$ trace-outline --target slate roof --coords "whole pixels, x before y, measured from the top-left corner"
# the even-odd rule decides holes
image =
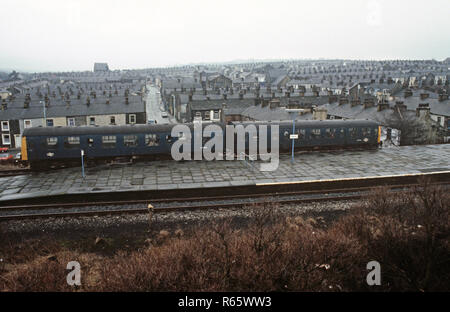
[[[50,105],[46,109],[46,115],[48,118],[55,117],[78,116],[96,115],[117,114],[132,113],[145,112],[145,107],[144,103],[139,96],[129,96],[129,104],[125,104],[125,97],[121,96],[110,97],[98,96],[96,99],[90,98],[90,106],[86,105],[86,99],[82,98],[79,100],[75,98],[70,100],[70,106],[60,99],[55,99],[50,96]],[[6,101],[8,106],[6,110],[0,110],[0,120],[28,119],[43,118],[43,104],[40,104],[39,101],[32,101],[28,108],[24,108],[24,98],[17,98],[12,102]],[[108,99],[111,104],[105,104]]]

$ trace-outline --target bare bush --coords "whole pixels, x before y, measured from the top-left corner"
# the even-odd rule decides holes
[[[57,261],[49,261],[40,255],[38,250],[28,250],[21,263],[0,275],[0,290],[47,290],[59,291],[70,290],[65,283],[65,267],[60,265],[76,256],[84,262],[82,290],[109,291],[358,291],[367,290],[450,291],[450,278],[449,211],[450,195],[444,189],[432,185],[424,179],[419,187],[407,192],[394,193],[385,188],[377,188],[358,206],[350,214],[323,228],[316,219],[297,216],[284,217],[277,213],[277,206],[267,204],[249,207],[251,216],[246,226],[233,227],[231,220],[223,220],[207,226],[200,226],[187,235],[182,235],[180,231],[173,232],[162,231],[155,235],[148,246],[131,252],[120,251],[113,256],[85,254],[79,255],[68,252],[57,253]],[[369,287],[366,282],[366,264],[373,259],[381,263],[382,286]]]

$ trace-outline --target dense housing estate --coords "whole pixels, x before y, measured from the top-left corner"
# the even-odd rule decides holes
[[[394,61],[355,61],[337,60],[303,61],[293,61],[200,65],[134,70],[110,70],[107,63],[95,63],[93,71],[77,72],[24,74],[12,73],[0,83],[0,112],[1,132],[0,145],[13,148],[20,147],[22,130],[28,127],[119,125],[146,123],[146,93],[150,84],[159,88],[163,107],[178,122],[190,122],[198,116],[204,121],[223,122],[254,120],[289,120],[293,117],[286,112],[286,108],[293,107],[303,109],[295,118],[316,120],[333,119],[366,119],[392,125],[392,120],[406,120],[423,125],[420,131],[428,135],[415,139],[414,143],[444,143],[450,140],[450,111],[449,88],[450,68],[447,62],[423,60],[419,61],[398,60]]]

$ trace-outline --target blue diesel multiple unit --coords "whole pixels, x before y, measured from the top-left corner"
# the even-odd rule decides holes
[[[170,158],[172,143],[181,138],[172,137],[172,129],[176,124],[166,125],[151,124],[151,125],[57,127],[37,127],[25,129],[22,139],[22,161],[29,163],[31,168],[37,170],[51,167],[79,165],[82,149],[88,163],[99,163],[118,158]],[[270,150],[271,125],[279,125],[279,148],[281,152],[290,150],[292,146],[291,134],[296,135],[295,144],[295,150],[308,150],[360,148],[376,148],[380,141],[380,127],[376,122],[363,120],[327,120],[325,121],[296,121],[295,128],[295,133],[292,133],[292,122],[234,122],[228,125],[236,126],[241,125],[245,128],[254,125],[257,130],[257,136],[266,135]],[[223,146],[225,151],[226,143],[226,124],[216,123],[223,131]],[[185,124],[191,131],[192,152],[194,149],[194,124]],[[249,148],[249,136],[248,133],[245,137],[245,149]],[[202,141],[203,146],[210,138],[205,136]],[[268,131],[259,131],[263,124]],[[203,128],[212,123],[202,123]],[[233,142],[237,143],[237,137]]]

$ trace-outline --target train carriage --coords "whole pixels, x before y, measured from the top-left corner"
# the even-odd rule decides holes
[[[101,126],[92,127],[88,126],[74,127],[37,127],[25,129],[22,140],[22,161],[30,164],[31,168],[37,170],[51,167],[80,165],[81,150],[84,150],[85,159],[89,162],[99,163],[118,158],[136,159],[141,158],[170,158],[172,144],[179,138],[171,136],[174,125],[131,125],[129,126]],[[376,122],[361,120],[329,120],[325,121],[296,121],[294,134],[299,135],[295,142],[295,150],[301,150],[360,148],[373,148],[377,146],[380,139],[379,126]],[[265,133],[270,150],[270,126],[279,125],[279,146],[280,152],[291,150],[292,145],[292,122],[237,122],[230,124],[235,127],[241,125],[248,130],[248,126],[256,128],[256,134],[245,134],[245,150],[248,151],[251,138],[255,139],[263,135],[259,128],[264,124],[269,132]],[[226,147],[226,133],[224,124],[217,124],[223,131],[223,146]],[[194,136],[191,132],[192,143],[191,151],[194,150]],[[203,137],[202,145],[209,141],[209,137]],[[194,124],[187,124],[188,128],[193,132]],[[203,128],[211,123],[202,123]],[[237,137],[234,138],[235,144],[237,144]]]

